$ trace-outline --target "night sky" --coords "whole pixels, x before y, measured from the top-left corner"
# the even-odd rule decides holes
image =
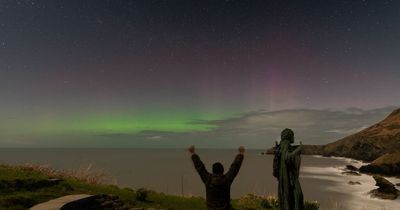
[[[0,4],[0,146],[108,146],[157,147],[185,145],[183,138],[191,139],[191,143],[199,143],[197,138],[210,138],[201,142],[204,147],[230,147],[233,143],[221,131],[234,119],[243,119],[250,113],[263,113],[284,110],[334,110],[341,110],[345,113],[360,114],[359,109],[369,110],[400,105],[400,1],[382,0],[354,0],[344,1],[316,0],[298,1],[266,0],[262,1],[216,0],[210,1],[166,0],[162,1],[94,0],[85,1],[65,0],[2,0]],[[372,117],[368,123],[372,123],[390,111],[383,111],[381,115]],[[259,145],[248,139],[247,143],[255,147]],[[165,141],[169,138],[181,139],[177,142]],[[225,138],[224,143],[219,142],[218,138]],[[351,131],[356,127],[345,127]]]

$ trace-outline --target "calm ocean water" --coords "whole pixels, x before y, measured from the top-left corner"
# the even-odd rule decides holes
[[[31,163],[35,164],[48,165],[53,168],[75,170],[85,168],[91,165],[94,170],[104,170],[110,182],[117,185],[136,188],[143,187],[166,193],[180,195],[198,195],[203,196],[205,192],[204,187],[194,169],[188,154],[184,149],[0,149],[0,163],[15,164]],[[400,199],[392,201],[386,201],[370,198],[367,192],[375,188],[372,177],[365,175],[359,177],[342,175],[340,169],[347,164],[360,165],[359,162],[341,158],[328,158],[309,156],[302,156],[301,181],[304,194],[307,200],[316,200],[320,202],[322,209],[396,209],[400,209]],[[264,195],[277,195],[277,181],[272,175],[272,156],[261,156],[257,150],[248,150],[240,172],[232,186],[232,197],[239,197],[249,193]],[[197,152],[200,156],[209,170],[215,161],[219,161],[224,164],[226,171],[237,152],[234,150],[198,150]],[[363,185],[348,185],[347,181],[359,181]],[[400,183],[400,179],[389,179],[395,183]]]

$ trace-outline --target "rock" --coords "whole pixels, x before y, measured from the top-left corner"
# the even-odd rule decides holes
[[[376,183],[375,185],[378,186],[378,189],[373,189],[375,190],[370,191],[370,193],[373,197],[377,197],[383,199],[390,199],[392,200],[397,198],[400,193],[399,194],[399,190],[397,190],[393,184],[381,176],[377,175],[374,175],[373,178],[375,179]]]
[[[360,176],[362,175],[357,172],[353,171],[345,171],[341,173],[344,175],[359,176]]]
[[[361,183],[357,181],[349,181],[348,184],[353,185],[361,185]]]
[[[358,171],[357,167],[356,167],[352,165],[346,165],[346,167],[345,167],[343,172],[341,173],[344,175],[359,176],[360,176],[362,175],[357,172]]]
[[[373,178],[374,178],[376,182],[376,187],[377,185],[382,192],[391,193],[396,193],[397,191],[392,183],[383,177],[378,175],[374,175]]]
[[[50,200],[49,201],[38,204],[30,208],[29,210],[51,210],[58,209],[62,208],[65,204],[79,200],[87,198],[92,196],[93,195],[83,194],[75,194],[73,195],[69,195],[65,196]]]
[[[345,169],[349,171],[358,171],[358,168],[352,165],[346,165],[346,168]]]
[[[367,165],[362,166],[359,171],[363,173],[369,173],[385,175],[392,176],[396,176],[400,175],[400,152],[396,152],[398,153],[392,153],[386,154],[378,158],[371,163]]]
[[[400,183],[397,183],[396,186],[400,186]]]

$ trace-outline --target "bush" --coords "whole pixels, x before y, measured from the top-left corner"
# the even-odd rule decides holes
[[[278,203],[277,199],[273,197],[269,196],[267,197],[261,198],[260,206],[263,208],[268,209],[278,209],[279,204]]]
[[[305,201],[305,209],[308,210],[318,210],[319,208],[319,203],[316,201]]]
[[[246,196],[242,197],[238,200],[238,204],[246,209],[252,209],[256,210],[267,209],[269,210],[274,209],[278,209],[278,203],[276,198],[272,196],[260,196],[252,194],[247,194]]]
[[[139,188],[136,192],[136,200],[141,201],[146,201],[148,196],[149,192],[147,189],[143,188]]]

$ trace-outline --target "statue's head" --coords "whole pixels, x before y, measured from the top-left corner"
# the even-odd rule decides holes
[[[222,174],[224,173],[224,169],[223,165],[219,162],[217,162],[213,164],[212,168],[213,174]]]
[[[290,129],[287,128],[285,129],[281,132],[281,141],[289,141],[290,143],[294,143],[294,132]]]

